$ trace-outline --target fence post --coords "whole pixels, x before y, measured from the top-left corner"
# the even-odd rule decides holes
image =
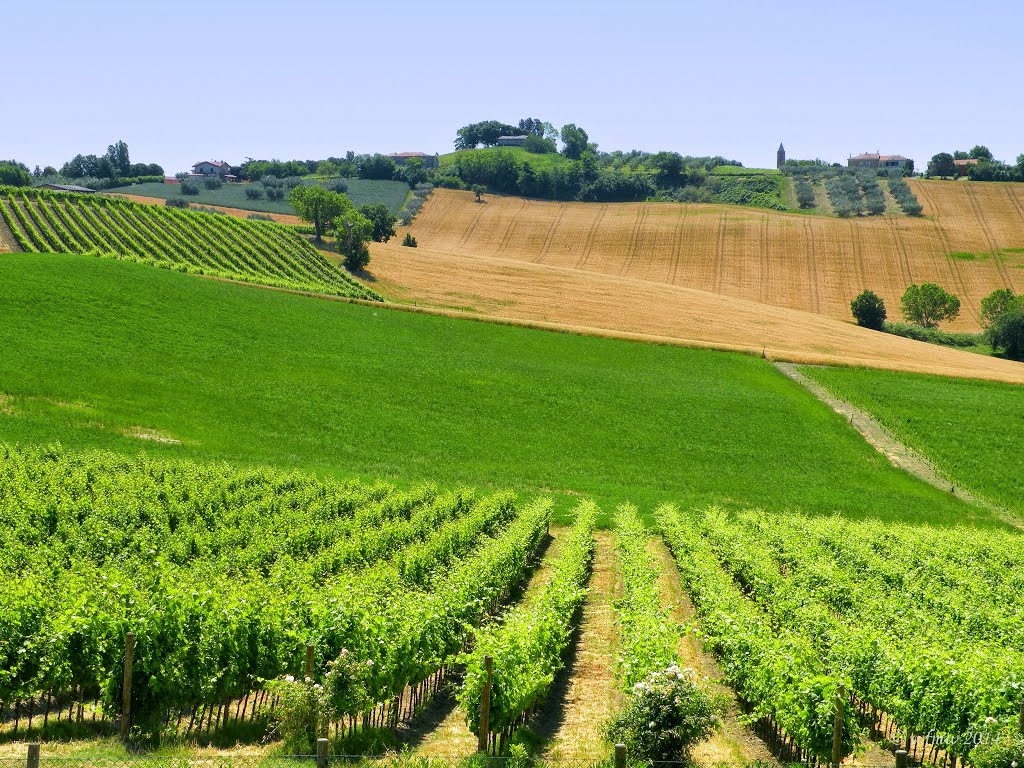
[[[1019,728],[1019,732],[1024,736],[1024,698],[1022,698],[1018,724]]]
[[[27,768],[39,768],[40,758],[40,747],[39,743],[28,743]]]
[[[478,740],[478,750],[482,752],[486,751],[488,747],[489,735],[489,718],[490,712],[491,692],[493,680],[493,658],[489,655],[485,655],[484,659],[486,674],[486,679],[481,698],[481,704]]]
[[[306,644],[305,669],[305,677],[312,679],[313,673],[314,646],[311,644]]]
[[[895,752],[896,764],[896,768],[907,768],[908,764],[908,754],[906,750],[899,749]]]
[[[316,762],[317,768],[327,768],[328,758],[328,738],[318,738],[316,744]]]
[[[126,739],[130,730],[131,720],[132,678],[134,646],[136,637],[134,633],[128,632],[125,636],[125,649],[122,698],[122,715],[120,729],[120,735],[122,739]]]
[[[617,743],[614,748],[614,764],[615,768],[625,768],[626,764],[626,748],[625,744]]]
[[[842,754],[843,717],[845,697],[845,689],[843,685],[839,685],[835,703],[835,718],[832,749],[832,766],[839,766],[841,762]]]

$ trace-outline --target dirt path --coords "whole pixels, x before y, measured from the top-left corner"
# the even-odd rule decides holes
[[[467,726],[465,714],[457,704],[455,688],[451,687],[418,716],[415,723],[400,737],[402,742],[412,747],[413,755],[424,757],[468,757],[477,752],[477,737]],[[544,551],[542,563],[531,576],[520,598],[514,602],[519,605],[528,600],[548,581],[552,563],[558,556],[564,544],[564,535],[568,528],[552,527],[550,531],[551,540]]]
[[[855,406],[836,397],[820,384],[804,374],[793,363],[775,362],[775,367],[783,374],[803,387],[846,419],[865,439],[868,443],[887,458],[893,465],[906,471],[938,489],[953,493],[963,501],[988,510],[1005,522],[1017,528],[1024,528],[1024,522],[1004,508],[976,496],[966,489],[954,486],[928,459],[894,437],[871,415]]]
[[[18,252],[20,250],[11,232],[4,221],[0,218],[0,252]]]
[[[695,669],[699,679],[707,680],[713,692],[722,695],[729,704],[723,720],[723,727],[709,739],[694,750],[692,756],[697,765],[769,763],[778,764],[762,741],[740,722],[741,712],[734,693],[726,683],[714,657],[704,649],[700,640],[691,632],[686,632],[679,640],[677,650],[682,666]],[[696,615],[694,607],[683,590],[678,570],[668,548],[659,540],[651,540],[647,546],[660,568],[659,580],[665,605],[671,606],[672,619],[682,624],[692,623]]]
[[[612,715],[621,706],[621,695],[615,676],[615,657],[618,641],[612,604],[619,591],[619,576],[615,566],[614,537],[610,531],[597,531],[594,562],[571,664],[556,680],[547,703],[532,724],[532,729],[541,737],[549,740],[545,758],[555,760],[571,760],[595,763],[611,755],[611,749],[603,732]]]

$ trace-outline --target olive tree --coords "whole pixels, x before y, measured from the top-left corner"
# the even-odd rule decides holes
[[[299,217],[313,226],[315,239],[318,243],[322,242],[322,233],[330,228],[332,222],[352,205],[346,195],[328,190],[318,185],[298,186],[292,189],[289,195],[289,201]],[[270,190],[275,187],[267,187],[267,193],[270,198]]]
[[[960,299],[936,284],[928,283],[910,285],[906,290],[901,299],[901,307],[903,315],[909,322],[928,328],[935,328],[941,321],[954,319],[959,315],[960,307]]]
[[[866,289],[851,302],[851,309],[858,325],[870,329],[882,331],[887,315],[885,305],[881,297],[870,290]]]

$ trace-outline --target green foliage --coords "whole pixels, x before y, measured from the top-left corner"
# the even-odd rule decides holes
[[[218,178],[208,178],[203,180],[203,185],[206,189],[211,190],[215,190],[219,189],[223,187],[223,181]]]
[[[27,167],[16,161],[0,161],[0,185],[18,187],[30,186],[32,182],[32,178]]]
[[[583,129],[578,127],[574,124],[570,123],[562,127],[560,136],[563,144],[562,154],[567,158],[571,160],[579,160],[585,152],[593,149],[589,143],[589,136]]]
[[[245,195],[248,200],[258,200],[263,198],[264,194],[264,189],[251,185],[245,189]]]
[[[386,242],[395,235],[395,225],[398,220],[385,205],[377,203],[360,206],[359,213],[372,222],[372,230],[371,239],[376,242]]]
[[[297,681],[293,675],[287,675],[267,683],[267,690],[277,698],[274,711],[274,731],[281,739],[288,754],[315,754],[316,741],[333,720],[330,701],[323,685],[316,683],[310,678]]]
[[[1024,360],[1024,308],[1018,300],[1011,307],[997,317],[992,323],[987,332],[987,336],[993,348],[1002,350],[1008,358],[1015,360]]]
[[[484,194],[488,191],[485,185],[479,184],[475,184],[471,186],[471,190],[475,196],[477,202],[481,202]]]
[[[904,317],[908,321],[926,328],[934,328],[942,321],[955,319],[959,315],[960,307],[960,300],[954,295],[946,291],[938,285],[930,283],[911,284],[906,290],[901,298],[901,310]]]
[[[638,682],[631,689],[624,709],[615,716],[609,727],[609,735],[612,740],[626,745],[628,755],[635,760],[687,761],[691,749],[712,735],[720,725],[725,704],[714,699],[696,685],[694,670],[673,665],[664,670],[652,672],[645,680]]]
[[[167,198],[165,201],[165,206],[173,208],[186,209],[190,208],[191,202],[181,196],[176,198]]]
[[[368,265],[370,258],[368,242],[373,239],[374,231],[374,223],[369,219],[350,205],[340,211],[333,220],[334,232],[337,241],[339,252],[343,253],[345,266],[351,271],[360,271]]]
[[[905,180],[901,177],[893,177],[889,179],[889,185],[890,191],[905,214],[913,216],[921,215],[923,207],[911,190]]]
[[[575,512],[575,521],[559,556],[551,565],[552,574],[541,590],[529,601],[508,611],[500,622],[485,625],[475,632],[472,651],[460,658],[466,665],[465,679],[459,694],[459,701],[474,732],[479,730],[480,702],[487,675],[484,664],[485,655],[493,657],[493,679],[489,725],[491,733],[509,732],[515,729],[543,699],[564,663],[564,656],[575,622],[575,615],[582,604],[594,546],[593,533],[598,511],[593,502],[581,501]]]
[[[928,176],[951,177],[957,176],[957,168],[954,162],[953,156],[948,153],[943,152],[934,155],[928,165]]]
[[[408,247],[412,247],[414,248],[418,246],[417,240],[412,234],[411,232],[406,232],[401,245]]]
[[[851,310],[858,325],[878,331],[882,330],[886,317],[886,310],[883,299],[869,289],[866,289],[851,301]]]
[[[1024,765],[1024,736],[1012,724],[999,729],[989,727],[984,732],[984,737],[979,745],[971,752],[970,759],[971,765],[975,768],[1017,768]]]
[[[361,286],[323,258],[312,245],[297,235],[291,227],[242,220],[227,216],[210,216],[190,209],[186,198],[170,198],[164,207],[93,195],[78,195],[40,190],[16,190],[0,188],[0,216],[7,223],[24,251],[90,253],[182,271],[280,287],[361,298],[379,298],[375,293]]]
[[[199,194],[199,187],[195,182],[189,181],[184,181],[180,183],[178,191],[183,195],[196,196]]]
[[[396,176],[398,167],[392,159],[380,154],[360,156],[356,161],[356,168],[359,179],[384,180],[393,180]]]
[[[353,206],[346,196],[336,192],[332,192],[321,186],[297,186],[292,189],[289,195],[289,202],[296,212],[298,216],[312,225],[316,242],[322,242],[322,235],[338,216],[349,211]],[[268,194],[275,187],[267,187]]]
[[[798,204],[802,209],[812,208],[816,206],[816,196],[812,185],[806,179],[798,179],[796,182],[796,196]]]
[[[523,148],[525,151],[536,154],[552,154],[557,152],[557,146],[554,140],[545,138],[541,135],[533,133],[527,133]]]
[[[1017,296],[1011,288],[996,289],[981,300],[980,309],[980,319],[982,327],[987,329],[1004,313],[1012,308],[1024,306],[1024,296]]]
[[[456,150],[469,150],[481,145],[486,147],[495,146],[499,137],[510,135],[519,135],[521,131],[516,127],[493,120],[488,120],[477,123],[470,124],[459,129],[454,143]]]
[[[989,351],[983,347],[985,339],[984,334],[964,333],[950,333],[937,328],[927,328],[917,324],[894,322],[885,322],[882,330],[888,333],[928,343],[986,353]]]
[[[349,183],[344,179],[338,178],[326,182],[324,185],[330,191],[338,193],[348,193],[349,189]],[[387,208],[386,204],[384,207]]]

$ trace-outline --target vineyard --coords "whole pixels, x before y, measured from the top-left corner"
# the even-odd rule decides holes
[[[366,299],[380,299],[376,293],[356,282],[328,261],[310,243],[291,228],[273,223],[141,204],[117,198],[36,190],[0,188],[0,219],[10,231],[19,249],[28,252],[95,254],[186,272],[297,290]]]

